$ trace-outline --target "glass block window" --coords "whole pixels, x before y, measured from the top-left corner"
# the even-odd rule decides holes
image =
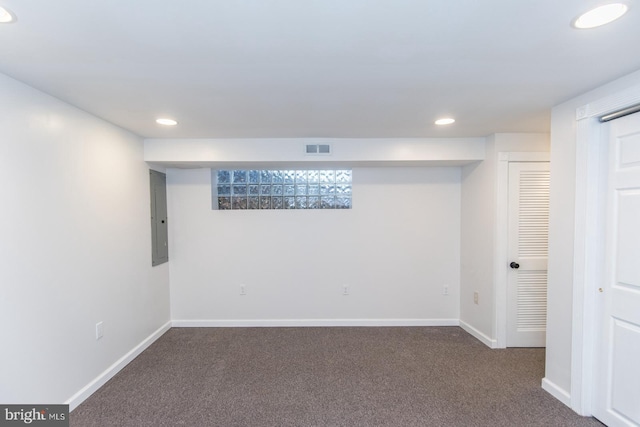
[[[352,209],[352,170],[212,170],[214,202],[219,210],[258,209]]]

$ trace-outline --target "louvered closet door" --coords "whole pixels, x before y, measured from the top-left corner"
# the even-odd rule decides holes
[[[509,246],[508,250],[509,258],[505,264],[508,272],[507,303],[508,307],[507,330],[507,347],[545,347],[546,334],[547,282],[547,260],[549,209],[549,162],[511,162],[509,166]]]

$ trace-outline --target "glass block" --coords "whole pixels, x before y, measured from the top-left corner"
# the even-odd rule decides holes
[[[306,209],[307,207],[307,197],[305,196],[296,196],[295,199],[295,208],[298,209]]]
[[[316,196],[311,196],[309,197],[308,198],[308,209],[319,209],[320,207],[320,198]]]
[[[260,194],[263,195],[270,195],[271,193],[271,186],[269,185],[260,185]]]
[[[352,209],[352,170],[292,170],[217,170],[217,195],[218,209],[222,210],[237,209]]]
[[[231,198],[229,197],[218,197],[218,209],[221,210],[230,210],[231,208]]]
[[[283,199],[284,205],[284,209],[295,209],[296,206],[295,201],[295,197],[285,196]]]
[[[276,184],[279,183],[281,183],[280,184],[284,182],[284,175],[283,171],[277,170],[274,170],[270,171],[272,179],[272,183]]]
[[[233,173],[233,183],[246,183],[247,181],[247,171],[245,170],[234,170]]]
[[[295,177],[296,183],[307,183],[307,171],[305,170],[296,170],[295,173]]]
[[[350,196],[352,192],[352,186],[347,184],[339,184],[337,185],[336,186],[336,194],[339,195],[348,195]]]
[[[322,195],[326,195],[335,194],[335,184],[321,184],[320,187],[320,194]]]
[[[351,209],[351,197],[347,197],[337,196],[335,202],[335,208],[338,209]]]
[[[221,184],[231,183],[231,172],[227,170],[218,170],[217,173],[217,181],[220,185]]]
[[[251,183],[259,183],[260,177],[260,171],[256,170],[249,170],[248,173],[248,182]]]
[[[320,173],[320,182],[323,183],[334,183],[335,181],[335,172],[332,170],[321,170]]]
[[[283,209],[283,198],[281,197],[271,197],[272,210],[273,209]]]
[[[285,170],[284,173],[284,182],[287,183],[293,184],[295,181],[296,170]]]
[[[271,209],[271,197],[267,196],[261,196],[260,199],[260,209]]]
[[[339,183],[351,183],[352,181],[352,171],[350,170],[337,170],[336,173],[336,182]]]
[[[242,210],[247,208],[247,198],[245,197],[233,197],[232,200],[232,209],[238,210]]]
[[[320,205],[321,209],[334,209],[335,207],[335,197],[333,196],[321,196]]]
[[[308,171],[307,172],[307,178],[309,183],[318,183],[320,175],[319,176],[319,171],[315,170],[310,170]]]
[[[249,210],[250,209],[255,210],[260,209],[260,197],[254,196],[249,196],[248,199],[247,205]]]
[[[260,182],[263,183],[267,184],[271,183],[272,175],[271,171],[267,170],[261,170],[260,173]]]
[[[247,186],[245,185],[233,185],[232,187],[233,191],[233,195],[246,195],[247,193]]]

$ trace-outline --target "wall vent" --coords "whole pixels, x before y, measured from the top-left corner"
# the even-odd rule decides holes
[[[306,146],[305,153],[308,155],[330,155],[331,153],[331,146],[327,144],[307,144]]]

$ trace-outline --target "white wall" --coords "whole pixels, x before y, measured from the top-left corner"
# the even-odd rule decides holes
[[[148,167],[143,161],[143,145],[140,138],[3,75],[0,76],[0,198],[2,205],[0,212],[0,343],[0,403],[64,403],[169,320],[168,265],[151,268]],[[96,341],[95,323],[104,321],[104,338]]]
[[[551,131],[551,185],[550,218],[547,330],[547,342],[545,382],[560,393],[570,397],[571,391],[572,321],[574,269],[574,242],[576,182],[576,147],[578,143],[576,133],[576,109],[611,94],[622,93],[627,89],[640,83],[640,70],[559,105],[552,110]]]
[[[265,164],[271,167],[288,167],[296,165],[304,168],[326,163],[365,166],[416,166],[459,165],[484,159],[484,138],[258,138],[254,139],[145,139],[145,160],[157,164],[179,167],[204,167],[223,168],[238,164],[242,167]],[[331,155],[306,155],[305,144],[331,144]]]
[[[493,150],[495,136],[490,136],[487,140],[485,161],[462,167],[461,214],[461,278],[460,319],[464,328],[473,328],[486,344],[495,339],[493,328],[493,313],[495,308],[493,303],[494,273],[494,226],[496,207],[495,187],[496,183],[496,161]],[[477,306],[474,302],[474,292],[478,292],[479,296]]]
[[[503,152],[549,152],[549,134],[527,134],[505,133],[493,135],[487,138],[485,161],[462,167],[461,238],[461,280],[460,319],[462,325],[488,345],[495,345],[497,334],[495,321],[496,309],[496,281],[495,260],[497,227],[507,225],[497,223],[497,205],[498,153]],[[474,304],[474,291],[479,293],[478,304]]]
[[[443,168],[356,168],[353,172],[353,210],[245,211],[217,211],[211,209],[210,171],[206,169],[168,169],[172,318],[182,324],[220,325],[226,324],[417,324],[435,322],[456,323],[459,313],[460,167]],[[342,296],[342,287],[347,283],[350,287],[350,296]],[[239,284],[246,285],[246,296],[239,295]],[[442,295],[443,285],[449,285],[449,296]]]

